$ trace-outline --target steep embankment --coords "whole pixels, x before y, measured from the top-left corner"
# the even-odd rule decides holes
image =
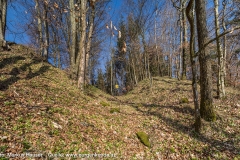
[[[134,90],[124,96],[118,97],[112,97],[93,87],[89,87],[84,95],[81,94],[74,83],[69,80],[65,72],[51,66],[44,62],[29,49],[23,46],[16,45],[11,52],[4,52],[0,53],[0,153],[5,153],[2,157],[10,158],[6,153],[37,153],[49,157],[48,153],[58,154],[57,157],[65,156],[70,153],[79,154],[115,154],[116,159],[186,159],[195,158],[232,159],[235,157],[239,158],[240,140],[239,126],[240,124],[240,110],[239,103],[240,95],[239,91],[229,88],[227,98],[222,101],[216,101],[216,109],[220,117],[215,123],[203,122],[204,129],[201,135],[194,134],[192,125],[194,121],[191,85],[191,81],[179,81],[172,79],[155,77],[152,84],[146,80],[138,84]],[[149,148],[143,145],[138,139],[136,135],[137,131],[145,131],[150,137],[151,147]],[[84,155],[75,155],[79,157]]]

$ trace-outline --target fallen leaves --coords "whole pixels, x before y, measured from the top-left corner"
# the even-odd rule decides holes
[[[0,92],[0,126],[9,132],[0,130],[0,147],[5,148],[6,152],[19,153],[23,152],[25,148],[42,152],[61,153],[112,153],[117,154],[117,159],[156,159],[160,157],[162,159],[203,159],[207,157],[213,158],[232,159],[237,156],[240,146],[239,141],[240,109],[238,105],[239,91],[231,91],[231,95],[223,102],[215,101],[220,118],[213,124],[204,121],[204,130],[201,135],[195,134],[192,127],[194,121],[193,110],[193,102],[190,81],[178,81],[173,79],[154,77],[154,86],[148,87],[149,82],[147,80],[140,82],[136,88],[126,95],[119,97],[113,97],[93,87],[86,91],[86,95],[81,94],[77,88],[72,84],[70,84],[67,76],[64,72],[52,67],[48,64],[38,62],[24,54],[18,54],[23,57],[18,60],[13,60],[12,56],[18,57],[18,55],[13,55],[9,54],[0,58],[0,66],[5,66],[0,70],[6,74],[0,80],[6,80],[13,68],[21,68],[14,74],[19,74],[19,79],[15,83],[9,84],[8,89]],[[152,147],[148,148],[139,141],[135,133],[141,130],[149,133],[149,137]],[[43,65],[48,65],[49,69],[42,73],[37,73]],[[182,97],[188,97],[188,104],[178,104]],[[112,108],[119,108],[121,111],[114,114],[110,113]],[[31,69],[31,78],[26,78],[29,73]],[[1,62],[8,63],[3,65]]]

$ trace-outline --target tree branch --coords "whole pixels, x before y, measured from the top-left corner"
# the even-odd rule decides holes
[[[195,53],[195,57],[199,56],[200,52],[204,49],[210,44],[215,41],[219,38],[223,36],[236,30],[239,30],[240,28],[240,26],[236,26],[238,27],[235,27],[230,30],[224,32],[220,34],[216,37],[210,40],[205,44],[203,48],[199,49],[198,52]]]
[[[174,6],[177,10],[181,10],[181,7],[177,6],[175,1],[173,0],[171,0],[173,4],[173,8]],[[181,4],[180,3],[180,5],[181,5]]]

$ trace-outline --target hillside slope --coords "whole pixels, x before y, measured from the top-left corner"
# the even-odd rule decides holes
[[[155,77],[151,86],[147,79],[138,84],[135,89],[126,95],[118,97],[113,97],[102,92],[94,87],[89,86],[85,94],[81,94],[75,85],[68,78],[66,73],[44,62],[27,47],[17,45],[12,47],[12,52],[0,52],[0,148],[1,158],[13,158],[8,153],[27,153],[44,154],[38,159],[55,157],[60,158],[66,158],[67,154],[76,154],[74,158],[79,158],[85,154],[109,154],[108,160],[112,158],[110,154],[114,154],[116,159],[192,159],[196,158],[225,159],[240,158],[240,133],[239,129],[240,123],[240,92],[231,88],[227,89],[227,98],[222,101],[215,100],[216,109],[219,116],[218,120],[214,123],[203,122],[205,128],[200,135],[195,134],[192,125],[194,121],[191,85],[191,81],[178,81],[174,79]],[[149,136],[151,144],[150,148],[143,145],[139,140],[135,134],[140,131],[146,132]],[[31,158],[30,156],[22,157],[16,156],[15,158],[22,159]],[[102,155],[95,155],[100,159]]]

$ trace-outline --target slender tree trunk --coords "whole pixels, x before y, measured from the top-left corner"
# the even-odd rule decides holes
[[[216,41],[217,45],[218,61],[218,73],[217,90],[217,94],[218,98],[221,98],[225,96],[225,88],[224,83],[225,85],[224,78],[224,59],[222,49],[221,50],[220,38],[218,37],[220,33],[220,28],[218,18],[219,15],[218,12],[219,5],[218,0],[214,0],[215,10],[214,9],[215,17],[215,33],[217,38]]]
[[[180,22],[180,40],[181,52],[179,54],[179,58],[178,56],[179,60],[179,73],[178,78],[182,79],[182,74],[184,73],[180,72],[183,70],[181,70],[182,64],[183,63],[181,59],[182,59],[183,47],[183,29],[184,31],[183,26],[183,22],[182,24],[183,19],[182,15],[184,15],[180,12],[179,16]],[[180,4],[182,4],[182,0],[180,0]]]
[[[39,49],[41,56],[43,53],[43,37],[42,24],[42,20],[41,16],[40,11],[39,1],[37,0],[35,0],[36,6],[35,5],[37,16],[38,30],[38,35],[37,44],[39,45]]]
[[[57,48],[58,60],[58,68],[61,69],[62,68],[61,61],[61,54],[60,49],[58,44]]]
[[[6,22],[7,6],[7,0],[0,0],[0,46],[1,48],[5,47],[6,43],[5,45],[5,38]]]
[[[169,51],[169,58],[168,56],[169,60],[169,67],[168,65],[169,71],[169,77],[172,78],[172,54],[170,50]]]
[[[0,0],[0,52],[2,50],[3,46],[3,42],[5,38],[4,39],[3,29],[4,31],[3,26],[4,28],[3,24],[2,15],[3,13],[2,0]]]
[[[137,78],[138,80],[137,76],[138,77],[136,74],[136,63],[134,62],[135,60],[134,59],[136,58],[133,58],[134,56],[133,54],[133,57],[131,57],[131,59],[130,63],[132,63],[132,73],[131,73],[133,78],[131,79],[134,79],[134,84],[137,84],[138,82]],[[131,53],[130,52],[130,54],[131,54]]]
[[[87,40],[86,55],[85,69],[85,73],[84,80],[87,81],[87,77],[86,76],[89,72],[89,61],[91,46],[93,32],[95,15],[95,10],[94,5],[91,9],[91,13],[89,23],[89,28]]]
[[[190,38],[190,57],[191,61],[192,75],[192,87],[194,100],[195,112],[195,131],[199,133],[201,129],[201,119],[198,100],[197,81],[197,71],[196,62],[196,58],[194,54],[195,54],[195,43],[194,45],[195,39],[194,41],[195,36],[195,32],[194,17],[194,10],[193,12],[194,6],[194,0],[190,0],[186,9],[186,13],[188,21],[189,21],[190,27],[190,33],[191,31]]]
[[[187,52],[186,54],[187,48],[186,50],[187,36],[187,26],[186,21],[187,21],[186,17],[186,13],[185,10],[186,12],[185,6],[186,8],[186,0],[183,0],[181,10],[182,8],[182,23],[183,29],[182,31],[183,35],[183,39],[182,54],[182,73],[181,77],[183,81],[184,80],[186,79],[186,60]]]
[[[48,17],[48,7],[46,3],[44,1],[44,18],[43,22],[44,32],[44,45],[43,52],[43,56],[46,60],[48,59],[49,45],[49,32]]]
[[[145,74],[144,78],[148,78],[149,76],[149,66],[148,61],[147,48],[145,39],[144,32],[142,32],[141,37],[142,37],[142,41],[144,50],[144,68]]]
[[[177,65],[177,56],[175,55],[176,51],[175,46],[176,42],[176,38],[174,37],[178,37],[177,36],[176,32],[174,35],[173,33],[173,38],[172,51],[173,55],[172,53],[173,57],[172,59],[174,60],[172,60],[173,66],[176,64],[176,67],[173,74],[175,78],[178,78],[177,73],[178,68]]]
[[[168,37],[170,39],[168,53],[168,74],[169,78],[172,78],[172,54],[171,51],[172,53],[171,49],[172,39],[171,40],[172,36],[169,34],[171,34],[169,31],[168,35],[167,39]]]
[[[86,51],[85,45],[86,39],[86,23],[87,5],[87,0],[81,0],[80,5],[81,18],[80,23],[80,33],[79,50],[80,59],[79,62],[79,72],[78,83],[78,87],[79,87],[82,92],[84,89],[85,82],[84,81],[85,69],[85,65],[86,59],[85,61]]]
[[[71,41],[70,46],[70,62],[71,74],[71,78],[75,80],[77,80],[77,75],[78,77],[77,73],[76,56],[76,51],[77,45],[76,47],[77,41],[77,37],[76,22],[76,18],[75,5],[74,7],[75,3],[75,0],[69,0],[70,12],[70,31],[71,35],[70,37]]]
[[[111,54],[111,61],[110,66],[111,64],[111,95],[113,95],[113,50],[111,44],[111,38],[110,40]],[[111,36],[112,36],[112,35],[111,34]]]
[[[147,52],[147,68],[148,74],[148,78],[151,79],[150,65],[150,63],[149,54]]]
[[[179,73],[179,64],[178,66],[179,62],[179,58],[178,60],[179,55],[177,54],[175,57],[175,62],[176,68],[175,75],[178,80],[180,80]]]
[[[226,84],[226,60],[227,56],[226,58],[227,54],[227,45],[226,43],[227,39],[226,35],[224,35],[223,40],[223,64],[224,80],[224,84],[225,82],[224,87]],[[225,17],[226,13],[226,0],[224,0],[223,3],[223,13],[222,24],[224,32],[226,31]]]
[[[187,49],[186,45],[187,41],[187,27],[186,20],[187,22],[186,15],[186,4],[187,0],[180,0],[180,4],[181,5],[177,6],[175,1],[172,0],[173,4],[173,6],[179,10],[180,12],[180,25],[181,23],[180,28],[180,40],[182,55],[182,60],[183,61],[179,60],[179,63],[182,63],[182,66],[181,79],[184,80],[186,79],[186,60],[187,52],[186,54]],[[179,69],[181,68],[181,64],[179,64]],[[181,59],[181,55],[180,54],[179,59]]]
[[[209,54],[204,46],[207,41],[208,35],[206,19],[206,11],[205,7],[206,3],[206,0],[195,0],[195,6],[196,14],[197,26],[198,40],[198,44],[199,48],[203,48],[200,52],[199,56],[200,70],[200,90],[201,96],[200,109],[201,117],[208,121],[215,121],[216,117],[213,106],[212,87],[212,77],[211,63],[209,58]]]
[[[161,71],[161,67],[159,55],[157,41],[157,24],[156,19],[158,12],[158,8],[156,11],[155,18],[154,27],[154,31],[155,33],[154,34],[155,38],[154,36],[155,40],[155,46],[156,54],[157,68],[158,73],[157,74],[158,76],[162,76]],[[157,5],[156,6],[157,8]]]

